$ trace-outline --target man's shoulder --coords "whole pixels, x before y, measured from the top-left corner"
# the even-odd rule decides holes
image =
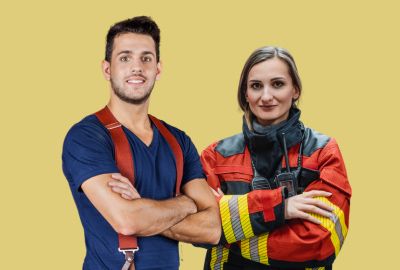
[[[90,139],[99,140],[107,142],[109,141],[110,137],[106,128],[100,122],[95,115],[87,115],[82,119],[71,127],[67,133],[64,142],[64,146],[68,145],[69,142],[73,140],[83,141],[86,139]]]

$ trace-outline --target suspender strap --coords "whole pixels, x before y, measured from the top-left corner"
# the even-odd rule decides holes
[[[135,183],[133,154],[130,145],[121,125],[111,112],[107,106],[95,113],[96,116],[102,124],[106,127],[110,134],[114,144],[116,164],[122,175],[126,177],[131,181],[132,185]],[[176,173],[176,189],[175,191],[176,195],[180,195],[180,190],[183,173],[183,155],[182,150],[177,140],[161,121],[152,115],[148,115],[150,119],[168,143],[175,157]],[[118,234],[119,244],[119,251],[125,254],[125,263],[122,270],[134,269],[133,261],[134,257],[134,254],[139,248],[137,244],[137,238],[134,236],[129,236]]]
[[[133,186],[135,181],[134,176],[134,166],[133,157],[129,143],[120,123],[116,120],[107,106],[101,110],[95,113],[95,114],[102,124],[106,127],[110,134],[114,144],[116,164],[122,175],[128,178]],[[126,235],[118,234],[119,244],[119,251],[124,253],[126,261],[122,269],[128,269],[133,263],[134,252],[138,250],[137,239],[135,236],[130,236]]]
[[[176,196],[180,194],[180,191],[181,183],[183,175],[183,155],[182,150],[177,140],[176,139],[160,120],[155,117],[151,115],[149,115],[149,117],[153,123],[157,128],[161,134],[166,140],[171,148],[172,151],[174,155],[176,164]]]

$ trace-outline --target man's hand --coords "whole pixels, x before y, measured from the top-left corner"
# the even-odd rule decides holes
[[[111,175],[111,176],[113,180],[109,181],[108,184],[112,191],[119,194],[121,197],[127,200],[131,200],[141,198],[140,194],[137,191],[133,186],[129,179],[125,177],[118,173],[116,173]]]
[[[314,198],[315,197],[328,197],[333,195],[329,192],[318,190],[313,190],[289,198],[285,200],[285,220],[293,219],[297,218],[304,219],[317,224],[321,223],[319,220],[311,216],[309,213],[314,213],[326,217],[330,218],[334,209],[326,204]]]

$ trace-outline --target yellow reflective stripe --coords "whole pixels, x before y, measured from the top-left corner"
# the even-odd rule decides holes
[[[217,247],[213,247],[211,251],[210,269],[214,270],[213,269],[215,268],[215,264],[217,260],[217,254],[216,256],[217,251]]]
[[[240,245],[242,257],[254,261],[267,265],[269,265],[268,255],[267,250],[268,233],[266,233],[259,236],[255,236],[247,239],[242,240]],[[251,247],[252,246],[251,241],[255,242],[256,241],[257,246],[253,246],[253,250]]]
[[[241,241],[241,253],[244,258],[251,260],[250,253],[250,242],[249,238],[247,239],[245,239]]]
[[[321,221],[321,225],[325,228],[331,233],[330,237],[333,245],[335,249],[335,255],[338,256],[339,251],[341,247],[341,243],[340,238],[344,239],[347,234],[347,227],[344,221],[344,214],[342,210],[337,206],[324,197],[314,197],[317,199],[334,208],[333,214],[335,216],[333,220],[313,213],[311,215]],[[338,226],[338,228],[335,227]]]
[[[267,265],[269,265],[267,249],[268,233],[264,234],[263,234],[258,237],[258,247],[260,263]]]
[[[221,268],[219,269],[223,269],[223,263],[227,262],[228,261],[229,249],[228,249],[224,247],[223,246],[222,255]]]
[[[315,268],[305,268],[305,270],[325,270],[325,267],[317,267]]]
[[[220,211],[222,223],[223,231],[226,239],[228,243],[233,243],[237,241],[234,234],[231,222],[230,212],[229,208],[229,204],[228,202],[232,197],[232,195],[224,195],[221,199],[219,203],[220,207]]]
[[[238,199],[239,210],[240,220],[243,232],[244,232],[245,238],[249,238],[255,235],[254,234],[254,233],[251,226],[248,208],[248,204],[247,195],[245,196],[239,196]]]
[[[210,266],[211,270],[223,270],[223,264],[228,261],[229,250],[228,249],[223,247],[224,246],[216,246],[218,247],[213,247],[211,251],[211,255]]]

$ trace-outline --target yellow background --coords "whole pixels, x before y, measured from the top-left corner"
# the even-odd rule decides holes
[[[200,150],[216,140],[241,131],[241,115],[236,102],[236,89],[242,67],[247,57],[254,49],[264,45],[278,45],[288,48],[295,57],[305,89],[300,104],[303,121],[308,125],[337,139],[343,152],[354,193],[352,202],[350,231],[342,251],[334,265],[335,270],[396,268],[398,264],[399,220],[398,202],[400,183],[397,163],[399,148],[398,122],[399,108],[399,7],[396,1],[203,1],[71,1],[2,1],[0,11],[1,132],[0,269],[81,269],[84,252],[83,232],[69,188],[61,170],[61,152],[64,136],[71,125],[104,105],[108,99],[108,86],[100,71],[100,62],[103,57],[106,33],[110,25],[117,21],[138,15],[150,15],[156,20],[162,30],[161,55],[164,66],[164,72],[153,93],[150,112],[187,132]],[[183,244],[181,269],[202,269],[203,251]]]

